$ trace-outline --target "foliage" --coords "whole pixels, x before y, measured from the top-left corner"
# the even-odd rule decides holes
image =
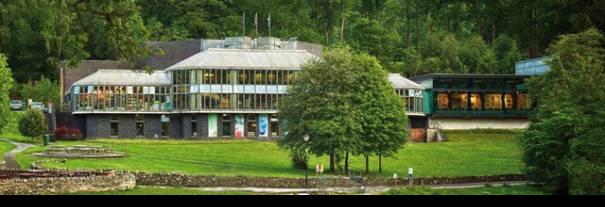
[[[282,148],[294,151],[301,148],[308,147],[310,152],[317,155],[330,155],[331,159],[330,166],[330,171],[334,171],[334,164],[338,165],[337,156],[345,153],[354,151],[359,139],[360,123],[357,119],[358,111],[354,106],[353,97],[358,95],[356,90],[359,72],[360,65],[353,62],[357,56],[352,54],[349,48],[337,48],[326,52],[321,60],[314,60],[307,64],[303,65],[303,69],[299,72],[294,80],[280,106],[280,117],[287,121],[284,130],[288,132],[279,143]],[[310,138],[307,144],[303,139],[307,134]]]
[[[46,105],[47,103],[51,102],[55,108],[58,108],[61,96],[59,93],[60,89],[59,85],[56,81],[52,81],[42,76],[39,81],[32,81],[25,84],[17,84],[16,86],[19,90],[19,94],[12,94],[18,97],[25,102],[26,100],[31,98],[33,101],[37,101],[42,102]]]
[[[603,137],[605,121],[605,111],[602,106],[605,101],[605,86],[602,82],[605,78],[605,40],[602,33],[595,29],[590,29],[581,33],[561,36],[559,40],[551,45],[548,50],[553,58],[549,63],[551,71],[542,76],[532,78],[529,83],[530,95],[536,98],[539,105],[528,130],[521,136],[524,150],[524,161],[527,165],[527,173],[533,180],[546,183],[546,187],[550,190],[560,194],[604,194],[605,168],[605,143]]]
[[[39,110],[32,109],[28,109],[21,118],[19,122],[19,131],[25,136],[31,137],[32,139],[40,137],[45,133],[46,133],[48,129],[47,124],[45,120],[44,114]]]
[[[9,104],[9,92],[13,84],[13,80],[12,78],[11,71],[6,62],[6,57],[0,53],[0,110],[0,133],[2,133],[5,128],[8,124],[8,119],[10,111]]]

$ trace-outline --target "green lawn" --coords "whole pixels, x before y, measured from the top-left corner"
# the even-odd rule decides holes
[[[5,153],[13,149],[15,146],[10,143],[4,141],[0,141],[0,159],[2,159],[3,158]]]
[[[48,163],[43,165],[48,167],[59,168],[90,168],[99,169],[106,168],[153,172],[180,172],[192,174],[230,176],[244,175],[249,176],[265,176],[300,177],[304,175],[301,171],[292,169],[287,151],[279,150],[275,142],[244,140],[198,141],[182,141],[176,140],[162,141],[134,139],[130,140],[110,139],[99,139],[94,141],[74,142],[60,142],[55,144],[69,145],[76,144],[99,145],[111,146],[118,151],[127,152],[129,156],[125,158],[105,159],[70,159],[63,163]],[[406,172],[408,167],[414,167],[415,177],[450,176],[492,175],[515,173],[520,173],[523,166],[521,159],[521,152],[513,132],[467,131],[452,131],[447,133],[451,141],[440,143],[409,143],[393,157],[383,159],[384,174],[377,175],[377,157],[372,157],[370,163],[373,175],[382,176],[391,176],[394,171],[402,175]],[[42,159],[31,155],[32,152],[43,150],[39,145],[18,155],[17,159],[22,167],[29,167],[32,161]],[[364,162],[362,157],[352,157],[351,162],[352,170],[358,172],[364,169]],[[328,163],[328,157],[312,157],[309,164],[313,166],[318,163],[322,163],[327,171]],[[314,174],[312,168],[309,173]]]
[[[385,195],[545,195],[545,192],[538,187],[525,185],[518,186],[510,186],[488,187],[471,188],[455,189],[432,189],[425,187],[403,188],[397,189],[393,189],[386,192]]]
[[[260,193],[249,192],[245,191],[204,191],[196,189],[186,188],[161,187],[137,186],[134,189],[121,191],[99,192],[75,193],[73,194],[77,195],[255,195]]]
[[[24,112],[25,111],[11,111],[9,114],[9,118],[7,127],[6,128],[2,134],[0,134],[0,137],[3,138],[9,139],[14,141],[21,142],[32,143],[32,141],[30,137],[26,137],[22,135],[19,131],[18,127],[18,123],[19,119],[23,116]]]

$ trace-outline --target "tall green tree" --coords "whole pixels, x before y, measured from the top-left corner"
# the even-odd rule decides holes
[[[9,92],[13,84],[13,81],[11,71],[6,62],[6,57],[0,53],[0,84],[0,99],[0,134],[8,124],[8,119],[10,111],[9,104]]]
[[[527,167],[526,171],[529,177],[534,181],[545,183],[546,188],[558,194],[605,194],[605,141],[603,137],[605,121],[605,110],[602,106],[605,101],[605,86],[603,82],[605,78],[605,38],[601,32],[594,28],[578,34],[563,35],[547,49],[552,59],[549,63],[551,71],[543,75],[532,78],[529,83],[530,95],[536,98],[539,105],[528,129],[521,137],[521,141],[524,152],[523,159]]]
[[[402,100],[396,93],[392,85],[388,80],[388,73],[382,67],[379,62],[375,57],[365,54],[358,54],[353,61],[359,71],[358,84],[356,88],[358,92],[354,101],[355,105],[360,113],[359,120],[361,127],[361,141],[355,154],[363,155],[365,159],[365,167],[366,173],[369,173],[369,156],[374,155],[379,156],[378,170],[382,173],[382,157],[392,156],[401,149],[406,142],[408,137],[407,128],[407,116],[404,109],[404,104]]]
[[[329,170],[334,172],[342,155],[353,152],[358,145],[359,138],[360,124],[357,120],[359,114],[352,102],[352,96],[356,93],[355,88],[357,82],[354,66],[353,61],[354,57],[349,49],[337,48],[326,52],[321,60],[315,60],[303,65],[302,69],[297,75],[280,105],[280,117],[288,122],[285,126],[286,135],[278,143],[281,148],[291,150],[307,145],[310,152],[317,155],[328,155],[330,159]],[[302,139],[307,135],[311,138],[307,143]]]

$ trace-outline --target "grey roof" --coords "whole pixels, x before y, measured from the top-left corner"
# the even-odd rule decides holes
[[[394,88],[399,89],[425,89],[421,85],[406,78],[397,73],[390,73],[388,77],[389,81],[393,84]]]
[[[167,70],[195,69],[199,68],[218,69],[279,69],[296,70],[300,69],[301,65],[318,57],[304,50],[272,50],[250,49],[227,49],[209,48],[208,50],[200,52],[190,57],[167,68]]]
[[[142,70],[104,69],[99,69],[98,71],[76,82],[72,85],[112,85],[137,86],[141,86],[148,85],[146,86],[159,85],[170,85],[171,81],[165,71],[157,70],[154,71],[150,74]]]

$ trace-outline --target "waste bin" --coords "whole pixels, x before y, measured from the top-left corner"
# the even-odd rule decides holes
[[[44,146],[48,146],[50,138],[50,135],[49,134],[45,134],[43,138]]]

